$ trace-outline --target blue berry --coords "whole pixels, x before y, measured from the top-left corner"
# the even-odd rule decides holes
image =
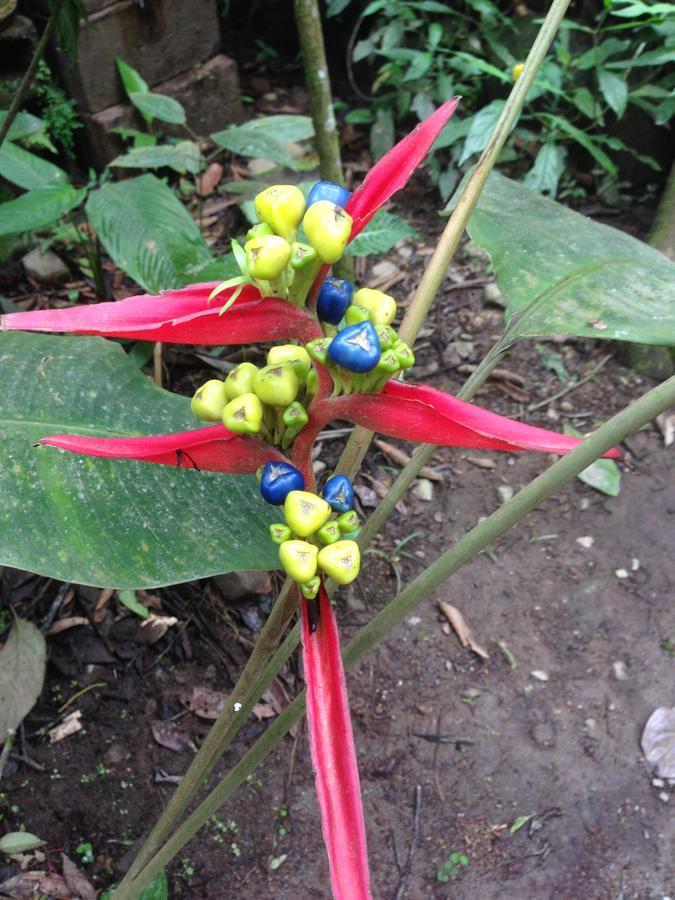
[[[340,322],[350,304],[354,290],[353,283],[344,279],[330,277],[326,279],[322,285],[317,300],[317,313],[320,320],[336,325]]]
[[[263,499],[273,505],[278,506],[283,504],[287,496],[291,491],[304,490],[306,481],[300,471],[293,466],[285,462],[269,461],[263,469],[260,488]]]
[[[335,512],[342,513],[352,510],[354,493],[352,484],[349,478],[344,475],[339,474],[331,477],[327,482],[323,489],[322,494],[323,499],[327,501],[331,507]]]
[[[355,373],[364,373],[373,370],[380,360],[381,352],[379,337],[373,324],[369,320],[345,328],[335,336],[328,347],[328,356],[331,361]]]
[[[327,181],[319,181],[314,185],[309,194],[307,201],[308,208],[314,203],[323,200],[331,202],[342,208],[345,207],[352,193],[340,185]]]

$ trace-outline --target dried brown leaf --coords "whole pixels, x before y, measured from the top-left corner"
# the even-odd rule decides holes
[[[54,622],[47,632],[48,636],[52,636],[58,634],[77,626],[88,625],[89,621],[86,617],[78,616],[73,616],[69,617],[65,617]]]
[[[158,721],[156,720],[151,723],[151,729],[153,737],[159,745],[174,752],[183,752],[188,749],[196,752],[197,748],[192,739],[187,732],[181,729],[175,722],[169,721]]]
[[[662,707],[655,710],[646,723],[641,740],[641,744],[644,755],[658,777],[670,779],[675,779],[675,707],[671,708]]]
[[[96,900],[96,891],[90,882],[76,864],[69,859],[63,852],[61,855],[62,859],[63,875],[67,885],[76,897],[78,897],[82,900]]]
[[[22,873],[7,880],[0,884],[0,894],[4,897],[8,897],[17,900],[26,900],[30,898],[47,897],[51,900],[73,900],[72,892],[62,877],[55,873],[49,873],[37,871]]]
[[[675,411],[669,410],[656,417],[656,423],[663,436],[664,444],[667,447],[672,445],[675,441]]]
[[[60,741],[69,736],[82,730],[81,718],[82,714],[80,710],[75,710],[67,716],[56,726],[48,731],[49,737],[52,744]]]
[[[439,601],[439,607],[456,633],[461,645],[469,648],[478,655],[485,659],[489,659],[489,654],[479,642],[475,635],[473,627],[469,624],[460,610],[445,601]]]
[[[217,719],[223,709],[228,696],[227,694],[199,686],[194,688],[189,692],[183,692],[181,695],[181,700],[187,707],[192,712],[199,717],[204,719],[213,720]]]

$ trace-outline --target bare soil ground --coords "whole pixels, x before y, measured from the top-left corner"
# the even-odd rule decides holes
[[[670,784],[654,783],[639,750],[640,731],[654,707],[675,704],[675,616],[673,612],[675,493],[671,453],[655,427],[629,439],[620,495],[610,499],[576,480],[452,578],[349,674],[348,683],[359,755],[376,898],[570,898],[662,900],[675,893],[675,795]],[[215,579],[156,592],[161,609],[181,622],[151,647],[141,643],[133,617],[122,617],[113,599],[106,622],[73,628],[51,639],[48,678],[41,700],[28,718],[2,780],[2,830],[24,827],[47,840],[47,865],[60,870],[60,849],[79,862],[97,887],[109,886],[128,864],[134,843],[152,824],[173,788],[168,778],[184,773],[209,724],[186,710],[185,698],[195,686],[227,691],[241,668],[270,603],[270,582],[253,578],[248,595],[235,601],[231,582]],[[287,739],[170,868],[171,895],[191,898],[330,897],[306,734],[302,730]],[[431,500],[411,495],[380,537],[359,581],[337,601],[342,632],[348,638],[396,591],[396,570],[405,582],[499,503],[498,487],[517,489],[551,462],[540,456],[439,450],[432,463],[441,480],[431,484]],[[609,358],[594,377],[564,397],[528,413],[527,406],[548,399],[563,387],[536,349],[558,353],[569,374],[582,379],[612,349],[599,340],[517,346],[503,364],[513,378],[491,380],[475,399],[484,407],[556,429],[566,422],[587,431],[651,385]],[[498,333],[502,311],[484,299],[488,276],[482,258],[466,252],[447,280],[420,344],[415,378],[455,391]],[[39,623],[57,597],[60,584],[5,569],[0,584],[3,600]],[[423,243],[391,253],[389,273],[370,266],[363,275],[390,288],[405,304],[429,251]],[[266,727],[266,716],[285,704],[302,683],[297,659],[281,676],[259,719],[251,719],[217,770],[222,775]],[[365,511],[391,482],[396,466],[379,448],[370,454],[359,492]],[[489,660],[461,647],[436,604],[443,599],[469,617]],[[199,362],[177,349],[166,356],[173,386],[190,392]],[[74,709],[81,711],[82,730],[51,745],[44,729]],[[90,615],[101,592],[79,589],[61,593],[69,615]],[[430,198],[419,191],[406,213],[414,224],[429,224]],[[329,466],[337,456],[339,441],[324,441],[321,457]],[[18,872],[15,863],[0,860],[0,881]],[[95,860],[86,865],[76,848],[90,842]],[[164,747],[150,726],[162,722]]]

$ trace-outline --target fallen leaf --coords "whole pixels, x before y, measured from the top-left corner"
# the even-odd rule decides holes
[[[192,712],[199,717],[204,719],[213,720],[217,719],[223,709],[228,696],[227,694],[202,687],[193,687],[191,691],[182,693],[180,699],[187,707]]]
[[[116,592],[110,588],[106,588],[101,591],[92,616],[93,622],[96,624],[100,624],[105,618],[110,601]]]
[[[84,874],[64,853],[61,854],[64,879],[74,895],[78,896],[83,900],[96,900],[96,891]]]
[[[664,445],[667,447],[672,445],[675,441],[675,411],[667,411],[656,417],[656,423],[663,436]]]
[[[83,625],[88,625],[89,621],[86,617],[78,616],[72,616],[70,617],[65,617],[54,622],[47,632],[48,636],[52,636],[63,632],[71,628]]]
[[[217,162],[212,162],[207,168],[199,180],[198,192],[202,197],[206,197],[213,193],[216,187],[222,179],[224,172],[223,166]]]
[[[69,736],[78,732],[82,729],[82,725],[80,721],[82,713],[77,709],[64,718],[65,719],[52,729],[48,731],[49,737],[52,744],[60,741]]]
[[[252,712],[253,714],[259,721],[265,719],[273,717],[277,714],[271,703],[259,702],[253,707]]]
[[[472,627],[467,621],[459,609],[444,601],[439,601],[439,607],[456,633],[462,647],[467,647],[484,659],[488,659],[489,655],[476,638]]]
[[[26,620],[17,618],[0,653],[0,743],[4,742],[9,735],[13,734],[38,699],[43,684],[46,664],[46,645],[44,637],[38,628]]]
[[[188,749],[196,752],[197,748],[194,742],[187,732],[179,728],[174,721],[160,721],[156,720],[151,722],[151,729],[153,737],[159,745],[174,752],[183,752]]]
[[[386,441],[376,438],[373,443],[393,462],[402,467],[408,464],[411,458],[409,454],[400,448]],[[434,469],[428,466],[424,466],[420,471],[421,475],[430,480],[440,482],[444,480],[443,475],[438,472]]]
[[[646,723],[641,740],[641,746],[645,757],[656,775],[661,778],[675,779],[675,708],[660,707],[655,710]]]
[[[172,775],[160,768],[156,768],[154,778],[155,783],[161,783],[180,784],[182,781],[184,776],[180,775]]]
[[[495,461],[487,457],[465,456],[466,461],[477,467],[485,469],[495,469],[497,465]]]
[[[0,884],[0,894],[4,897],[8,897],[14,900],[26,900],[30,898],[47,897],[51,900],[73,900],[72,892],[62,877],[54,873],[50,874],[39,871],[30,871],[13,877]]]
[[[144,641],[150,644],[153,644],[162,638],[170,628],[178,623],[178,618],[171,616],[159,616],[152,613],[140,623],[139,637]]]
[[[4,835],[0,840],[0,852],[4,853],[8,855],[25,853],[38,847],[42,846],[45,842],[35,835],[24,831],[10,832]]]

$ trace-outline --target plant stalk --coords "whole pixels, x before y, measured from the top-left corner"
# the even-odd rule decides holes
[[[24,75],[14,98],[0,128],[0,147],[1,147],[10,130],[12,125],[25,101],[35,76],[39,63],[45,52],[48,43],[56,26],[64,0],[55,0],[51,13],[41,37],[38,43],[28,68]]]
[[[460,539],[403,590],[360,631],[344,650],[343,659],[346,668],[350,668],[387,633],[407,616],[428,594],[522,519],[537,505],[554,494],[568,481],[576,476],[604,453],[647,424],[658,415],[675,403],[675,375],[613,417],[582,443],[523,488],[516,495]],[[292,702],[151,860],[134,883],[134,893],[114,894],[114,900],[133,900],[173,858],[256,768],[305,712],[304,689]]]
[[[488,143],[450,217],[420,281],[399,329],[399,337],[412,347],[446,274],[482,190],[523,107],[525,100],[568,7],[571,0],[554,0],[536,37],[519,78],[512,89]],[[353,478],[359,469],[374,433],[358,425],[354,430],[345,448],[339,471]]]
[[[130,887],[133,880],[162,845],[192,799],[198,791],[268,685],[276,675],[297,645],[299,637],[299,627],[289,634],[281,647],[277,649],[279,641],[297,606],[297,590],[293,582],[287,578],[242,673],[228,699],[227,704],[214,724],[180,784],[176,789],[114,895],[114,900],[131,900],[138,896]]]

